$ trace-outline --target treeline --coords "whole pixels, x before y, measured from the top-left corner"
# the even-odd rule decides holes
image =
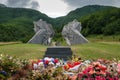
[[[96,34],[111,35],[116,35],[120,34],[120,9],[118,8],[112,8],[105,10],[96,12],[96,13],[91,14],[80,19],[78,20],[82,22],[83,28],[82,33],[87,36],[88,35]]]
[[[26,42],[26,40],[27,40],[34,34],[33,27],[32,25],[31,27],[32,23],[31,25],[32,22],[33,21],[25,18],[19,18],[19,21],[18,19],[16,20],[11,21],[7,23],[1,24],[0,25],[0,41],[21,41]],[[20,21],[21,20],[23,21]]]
[[[65,16],[61,17],[55,18],[53,25],[54,25],[58,32],[61,31],[64,25],[68,24],[68,22],[70,22],[74,20],[75,19],[79,20],[80,18],[81,20],[81,17],[94,13],[98,11],[105,10],[113,7],[108,6],[104,6],[94,5],[87,5],[89,6],[85,6],[81,8],[77,8],[77,9],[72,11]],[[60,29],[57,29],[58,28]]]
[[[27,42],[34,34],[34,32],[33,27],[34,29],[33,21],[36,21],[40,19],[47,20],[48,22],[52,21],[52,18],[50,18],[46,15],[35,10],[30,9],[18,8],[12,8],[4,7],[0,7],[0,41],[18,41]]]
[[[54,22],[52,24],[54,27],[54,29],[56,33],[54,39],[57,40],[62,40],[62,39],[61,36],[62,38],[61,32],[63,28],[63,26],[67,24],[75,19],[82,21],[80,20],[81,18],[94,13],[98,11],[101,11],[106,10],[114,7],[106,6],[92,5],[87,5],[89,6],[85,6],[81,8],[77,8],[77,9],[72,11],[65,16],[59,17],[54,19]]]
[[[85,36],[92,35],[92,34],[96,34],[113,35],[120,34],[120,18],[119,13],[120,15],[120,9],[118,8],[111,7],[105,6],[100,6],[94,5],[92,6],[86,6],[82,8],[80,8],[70,12],[68,15],[61,17],[55,18],[51,18],[46,15],[35,10],[29,9],[20,8],[16,8],[0,7],[0,41],[18,41],[27,42],[34,34],[34,29],[33,31],[34,24],[33,26],[33,21],[38,21],[36,20],[42,19],[46,21],[51,24],[52,24],[56,34],[55,35],[54,40],[62,40],[62,36],[61,33],[63,26],[74,19],[75,19],[79,20],[82,24],[83,27],[82,32]]]
[[[120,33],[120,8],[111,7],[107,6],[102,6],[94,5],[92,6],[86,6],[82,8],[77,9],[74,11],[70,12],[67,16],[63,17],[56,18],[56,20],[60,28],[59,30],[58,28],[58,32],[61,31],[62,31],[63,26],[74,19],[76,19],[80,21],[82,25],[82,33],[84,36],[93,35],[101,35],[99,34],[106,35],[119,35]],[[58,36],[59,38],[60,33]]]

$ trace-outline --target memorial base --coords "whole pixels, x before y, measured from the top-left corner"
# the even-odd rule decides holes
[[[72,57],[72,51],[70,47],[58,46],[54,46],[56,47],[48,47],[45,53],[44,57],[48,57],[57,58],[65,60],[71,59]]]

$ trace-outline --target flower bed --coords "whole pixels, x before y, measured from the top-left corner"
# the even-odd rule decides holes
[[[119,80],[120,76],[120,61],[118,60],[106,60],[102,59],[94,60],[81,60],[80,58],[76,59],[69,60],[67,61],[63,61],[58,59],[45,57],[44,59],[29,60],[23,59],[25,60],[18,59],[20,58],[13,57],[6,55],[1,55],[0,58],[0,79],[16,80],[20,79],[29,80],[84,80],[82,79],[89,80]]]

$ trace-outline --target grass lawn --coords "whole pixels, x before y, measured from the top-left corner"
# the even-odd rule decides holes
[[[108,41],[110,42],[100,40],[96,41],[89,38],[90,42],[88,44],[84,44],[71,46],[71,47],[73,51],[73,53],[74,53],[79,56],[83,59],[95,59],[100,58],[111,59],[115,58],[120,59],[120,42],[118,41]],[[15,43],[0,43],[0,54],[7,54],[9,55],[18,57],[23,58],[31,59],[38,58],[42,58],[46,50],[47,46],[35,44],[31,44]]]
[[[31,59],[38,58],[42,58],[42,56],[43,56],[45,51],[47,47],[42,45],[34,44],[26,44],[21,43],[17,44],[10,44],[0,45],[0,54],[9,54],[7,55],[15,56],[21,58]]]
[[[115,58],[120,59],[120,42],[93,42],[95,43],[89,42],[91,43],[85,44],[80,45],[72,46],[73,52],[77,54],[77,55],[82,57],[84,59],[99,59],[97,58],[111,59]]]

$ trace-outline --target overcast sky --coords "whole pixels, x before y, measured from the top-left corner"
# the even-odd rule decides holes
[[[88,5],[96,5],[96,4],[109,6],[113,6],[120,7],[120,0],[0,0],[0,2],[10,7],[17,7],[30,8],[38,10],[41,12],[46,14],[51,17],[57,17],[66,15],[66,14],[72,10],[74,10],[74,9],[82,7]]]

